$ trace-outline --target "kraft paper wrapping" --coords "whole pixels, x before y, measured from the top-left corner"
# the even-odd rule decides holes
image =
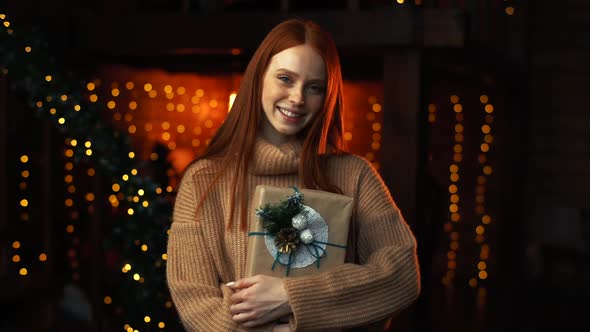
[[[351,197],[323,191],[307,189],[299,189],[303,197],[302,204],[311,207],[323,217],[328,226],[328,237],[327,242],[339,245],[346,246],[353,202]],[[246,266],[246,276],[251,276],[259,274],[285,278],[287,267],[277,263],[272,270],[275,259],[270,253],[265,243],[265,235],[253,235],[248,237],[248,246]],[[285,200],[294,193],[294,189],[290,187],[279,187],[258,185],[256,189],[251,208],[251,218],[249,233],[254,232],[264,233],[263,225],[256,215],[256,209],[260,208],[267,204],[275,204]],[[312,274],[328,270],[344,263],[346,249],[327,245],[325,254],[320,260],[319,269],[315,263],[305,267],[297,268],[291,267],[288,276],[293,277]]]

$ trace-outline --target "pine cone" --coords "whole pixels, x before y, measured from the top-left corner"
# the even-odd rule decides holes
[[[292,228],[283,228],[275,235],[275,244],[278,249],[280,253],[290,253],[296,250],[300,242],[299,233],[296,229]]]

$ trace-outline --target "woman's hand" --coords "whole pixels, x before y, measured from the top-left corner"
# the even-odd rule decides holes
[[[229,299],[231,303],[230,310],[232,314],[232,319],[245,327],[255,327],[278,319],[291,313],[292,311],[289,304],[287,294],[281,279],[268,276],[258,275],[239,280],[235,282],[231,282],[227,284],[234,292]]]

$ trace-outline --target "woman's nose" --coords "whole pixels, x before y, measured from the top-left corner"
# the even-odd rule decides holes
[[[292,89],[291,89],[290,93],[289,98],[290,103],[294,105],[302,105],[304,101],[304,96],[302,92],[302,89],[297,87]]]

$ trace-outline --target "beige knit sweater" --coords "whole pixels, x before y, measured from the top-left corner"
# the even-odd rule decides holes
[[[346,195],[354,198],[353,218],[351,228],[356,240],[356,259],[359,264],[347,263],[334,270],[310,276],[283,279],[293,313],[290,324],[298,331],[361,326],[380,320],[400,311],[416,300],[420,291],[419,274],[415,239],[378,174],[366,160],[352,155],[332,156],[328,163],[328,173],[331,179]],[[270,325],[254,329],[241,328],[232,321],[227,300],[232,291],[224,284],[244,277],[248,236],[236,226],[227,231],[224,222],[228,217],[231,190],[227,176],[211,191],[201,210],[196,212],[197,204],[217,166],[212,161],[200,160],[186,169],[177,194],[168,246],[167,279],[172,297],[183,324],[188,331],[235,331],[270,330]],[[252,197],[256,185],[301,186],[297,173],[301,144],[295,141],[278,147],[258,138],[255,147],[255,157],[251,164],[246,195]]]

